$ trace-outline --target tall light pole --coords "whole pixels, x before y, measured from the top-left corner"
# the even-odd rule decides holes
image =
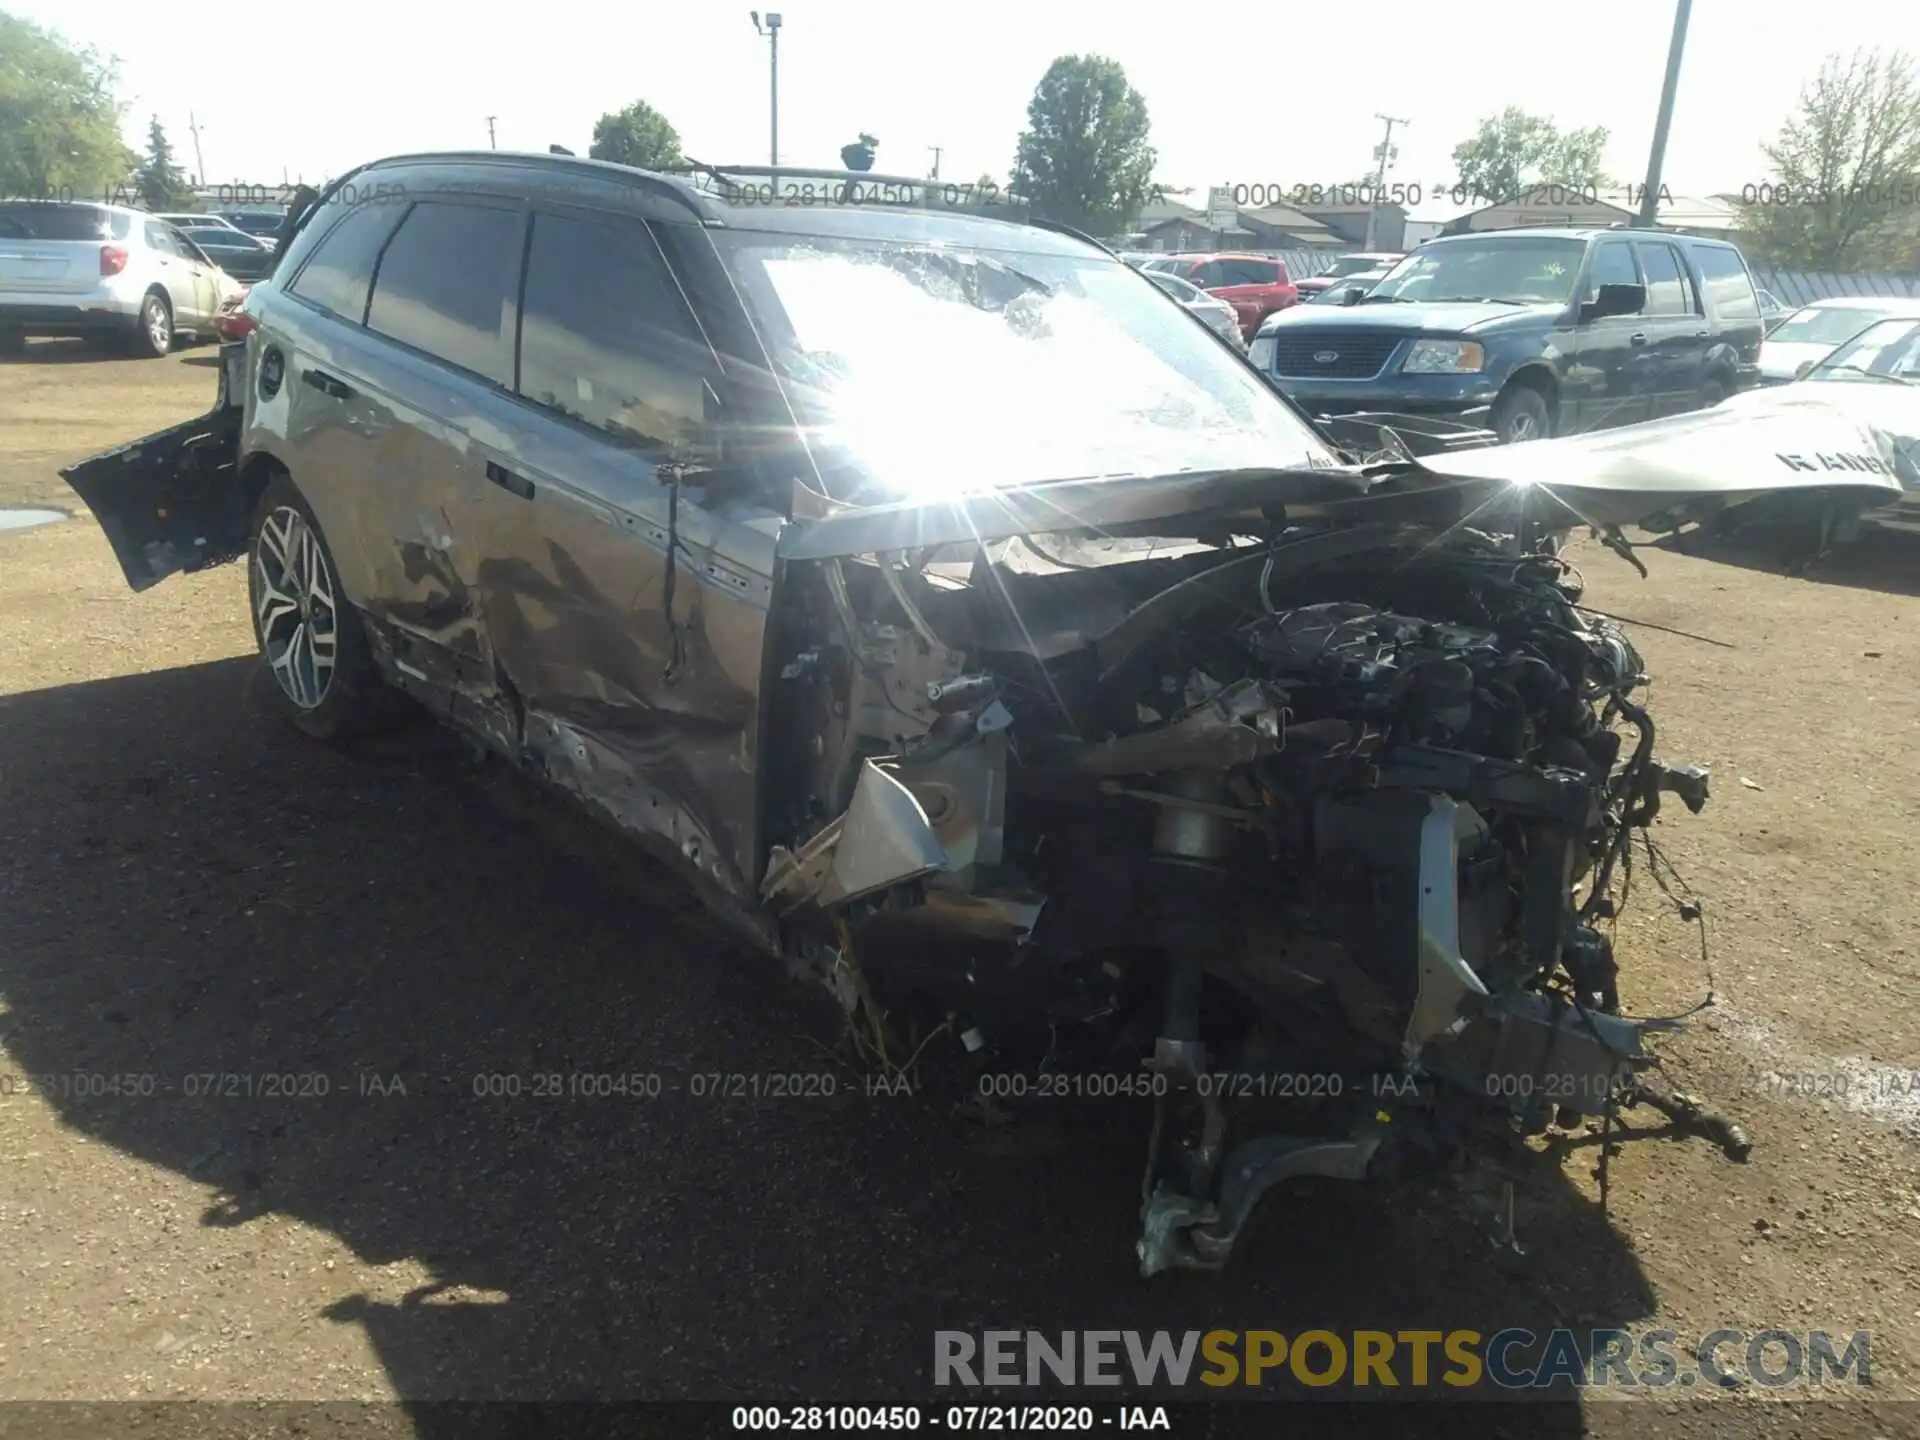
[[[928,147],[933,156],[933,160],[930,179],[938,182],[940,170],[940,162],[944,147],[936,146]]]
[[[750,15],[758,33],[766,36],[770,42],[770,165],[777,169],[779,153],[778,140],[778,40],[782,19],[780,13],[767,13],[763,25],[761,13],[753,10]]]
[[[197,117],[190,110],[189,127],[193,138],[196,161],[196,184],[204,189],[206,183],[206,175],[200,140],[200,128],[197,124]]]
[[[1667,145],[1690,14],[1691,0],[1677,0],[1666,71],[1643,193],[1635,223],[1642,228],[1651,228],[1656,224],[1665,150]]]
[[[498,149],[495,137],[495,122],[498,116],[488,116],[486,119],[488,127],[490,148]]]
[[[1377,162],[1373,191],[1370,201],[1364,249],[1371,252],[1376,247],[1381,193],[1389,164],[1398,154],[1392,144],[1392,135],[1396,126],[1404,127],[1410,124],[1409,120],[1377,113],[1375,117],[1385,123],[1385,132],[1381,143],[1374,152]]]

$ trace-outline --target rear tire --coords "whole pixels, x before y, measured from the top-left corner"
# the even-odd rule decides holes
[[[336,564],[311,510],[289,477],[280,474],[268,483],[256,507],[250,533],[248,559],[250,608],[257,642],[276,703],[287,720],[309,736],[331,740],[384,728],[394,720],[397,702],[378,672],[359,614],[341,591]]]
[[[143,297],[134,332],[130,339],[130,347],[136,355],[145,358],[164,358],[172,351],[174,339],[174,326],[171,308],[167,298],[156,290]]]
[[[1550,415],[1545,397],[1530,385],[1517,383],[1509,386],[1496,400],[1490,416],[1490,425],[1501,444],[1521,443],[1528,440],[1548,438],[1551,433]]]

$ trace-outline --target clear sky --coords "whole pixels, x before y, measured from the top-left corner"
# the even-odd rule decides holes
[[[1392,180],[1430,185],[1452,179],[1451,150],[1482,117],[1511,102],[1568,126],[1607,125],[1609,170],[1626,179],[1643,177],[1670,34],[1673,0],[1374,0],[1365,6],[1200,0],[1184,4],[1027,0],[938,5],[902,0],[772,0],[784,16],[779,55],[781,160],[794,165],[838,166],[838,148],[864,129],[880,139],[876,170],[926,175],[939,145],[943,179],[1005,178],[1033,87],[1057,54],[1094,52],[1118,60],[1148,103],[1161,180],[1169,185],[1342,183],[1369,169],[1384,112],[1407,119]],[[198,120],[208,181],[316,180],[383,153],[487,145],[490,114],[502,149],[586,148],[595,117],[640,97],[665,112],[693,156],[710,163],[765,163],[768,149],[768,49],[742,3],[575,0],[457,6],[393,0],[209,8],[117,0],[0,0],[0,5],[119,58],[130,142],[143,147],[148,116],[158,114],[187,170],[195,169],[189,112]],[[1773,134],[1824,54],[1875,45],[1920,52],[1920,5],[1911,0],[1696,0],[1667,162],[1666,183],[1676,195],[1731,191],[1767,178],[1760,143]]]

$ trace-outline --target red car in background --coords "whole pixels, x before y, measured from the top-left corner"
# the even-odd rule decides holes
[[[1274,257],[1223,253],[1185,256],[1152,262],[1154,268],[1172,274],[1229,303],[1235,311],[1244,337],[1249,339],[1268,315],[1296,304],[1300,295],[1289,275],[1285,262]]]

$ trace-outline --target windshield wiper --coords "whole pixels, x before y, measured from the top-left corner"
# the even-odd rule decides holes
[[[1433,298],[1432,303],[1487,303],[1513,305],[1522,305],[1530,302],[1490,296],[1445,296]]]
[[[1375,292],[1369,292],[1354,303],[1361,305],[1378,302],[1383,303],[1415,303],[1397,294],[1382,294]]]

